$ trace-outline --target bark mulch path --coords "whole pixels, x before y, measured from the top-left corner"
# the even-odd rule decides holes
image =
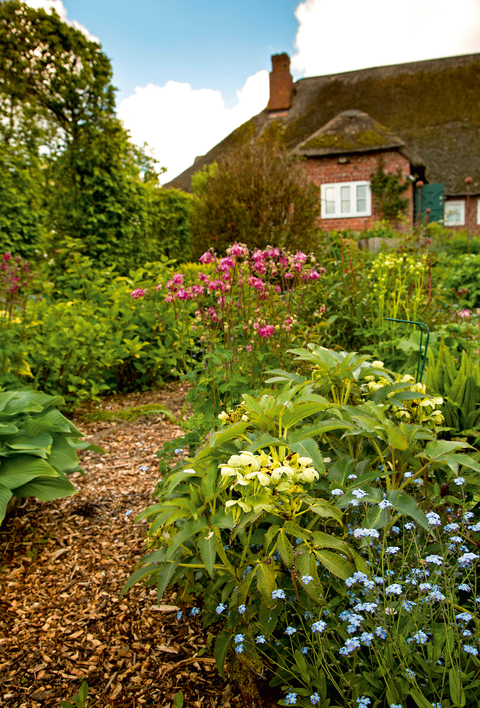
[[[0,705],[22,708],[54,706],[74,696],[83,680],[87,680],[94,706],[135,708],[140,706],[173,707],[174,694],[183,690],[185,708],[243,708],[238,691],[219,677],[210,651],[200,652],[207,640],[199,622],[191,619],[178,622],[175,592],[163,599],[164,605],[156,606],[156,591],[136,586],[119,601],[119,592],[145,551],[145,523],[134,524],[135,517],[151,503],[151,495],[158,477],[156,452],[165,440],[180,436],[182,429],[162,415],[145,417],[132,424],[116,421],[89,423],[80,417],[75,422],[82,431],[106,450],[106,454],[87,452],[81,456],[86,475],[75,474],[70,477],[80,492],[72,497],[42,504],[30,498],[8,519],[0,531]],[[113,410],[152,403],[166,405],[179,418],[185,392],[178,383],[155,392],[118,396],[102,403],[102,409]]]

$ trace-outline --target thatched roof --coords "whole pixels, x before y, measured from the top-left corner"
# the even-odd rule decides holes
[[[317,157],[378,151],[397,150],[403,153],[414,167],[425,167],[421,159],[404,141],[366,113],[358,110],[353,109],[344,111],[314,133],[294,148],[293,153],[306,157]]]
[[[236,145],[262,133],[275,120],[283,126],[286,145],[291,151],[320,132],[344,112],[355,110],[366,114],[391,136],[411,149],[426,164],[426,177],[430,183],[444,182],[446,196],[466,195],[465,177],[472,176],[471,194],[480,194],[480,53],[362,70],[304,79],[295,82],[291,109],[280,115],[266,109],[231,134],[188,169],[170,182],[169,186],[191,191],[191,176],[204,166],[214,161],[223,153]]]

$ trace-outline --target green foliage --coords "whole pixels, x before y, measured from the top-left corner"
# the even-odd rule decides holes
[[[406,210],[408,203],[408,199],[403,195],[411,184],[406,180],[402,180],[401,170],[399,168],[397,173],[386,173],[384,162],[380,157],[376,171],[372,173],[370,183],[371,191],[375,201],[381,212],[383,218],[389,221],[396,222]]]
[[[88,692],[89,689],[88,684],[85,680],[81,686],[79,690],[78,694],[72,697],[73,704],[69,701],[60,701],[61,708],[86,708],[93,707],[93,701],[87,704]]]
[[[442,396],[444,400],[443,413],[445,417],[445,424],[450,433],[456,436],[460,435],[476,441],[480,435],[480,368],[476,362],[472,360],[464,350],[457,360],[443,343],[436,358],[430,352],[426,378],[428,387]]]
[[[170,306],[160,303],[158,313],[147,307],[137,307],[130,294],[137,285],[150,286],[154,277],[169,273],[167,260],[151,265],[148,272],[143,269],[132,271],[130,277],[118,276],[114,272],[95,270],[91,260],[78,255],[71,258],[72,265],[58,276],[58,263],[45,267],[42,272],[43,290],[35,292],[0,315],[0,327],[3,334],[3,357],[0,361],[1,384],[10,388],[28,385],[47,392],[63,395],[71,407],[84,400],[97,399],[102,393],[150,387],[168,377],[181,360],[174,326],[175,316]]]
[[[224,253],[230,242],[239,241],[251,247],[263,248],[269,244],[294,250],[298,248],[308,248],[315,229],[319,208],[317,188],[308,182],[300,161],[287,152],[278,141],[265,140],[245,144],[222,156],[216,165],[208,167],[193,179],[194,197],[192,203],[191,230],[195,237],[194,249],[196,257],[213,245],[220,253]]]
[[[56,407],[65,403],[60,396],[49,396],[39,392],[25,391],[0,392],[0,523],[4,518],[8,503],[12,497],[35,497],[42,501],[49,501],[76,493],[76,489],[68,479],[67,475],[73,472],[82,471],[78,464],[77,449],[101,449],[77,440],[82,435],[79,430],[58,411]]]

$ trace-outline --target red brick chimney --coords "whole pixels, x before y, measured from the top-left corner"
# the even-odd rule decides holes
[[[270,96],[267,109],[272,111],[289,109],[291,104],[293,85],[293,80],[290,71],[290,59],[287,53],[272,55],[272,72],[270,72]]]

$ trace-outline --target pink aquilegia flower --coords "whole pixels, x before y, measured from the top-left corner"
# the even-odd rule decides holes
[[[234,243],[227,251],[228,255],[236,257],[243,257],[248,255],[248,249],[245,245],[237,243]]]
[[[165,300],[166,301],[164,302],[169,303],[173,302],[174,298],[174,295],[170,292],[166,295]]]
[[[145,291],[141,288],[138,288],[131,292],[131,296],[133,299],[137,299],[141,298],[145,295]]]
[[[250,344],[249,343],[246,347],[247,352],[251,352],[252,350],[252,345]]]
[[[206,264],[210,263],[214,261],[214,257],[211,251],[207,251],[199,259],[201,263]]]
[[[217,269],[223,272],[227,272],[228,271],[232,268],[234,267],[235,263],[234,259],[230,256],[226,256],[228,257],[221,258],[218,266]]]
[[[294,262],[297,263],[303,264],[305,263],[307,259],[307,255],[301,251],[297,251],[297,252],[294,257]]]
[[[201,273],[199,273],[198,276],[199,280],[206,283],[207,285],[210,281],[210,277],[208,275]]]
[[[176,273],[174,275],[172,280],[174,285],[178,285],[182,286],[183,284],[183,280],[185,277],[185,275]]]
[[[261,337],[266,339],[272,336],[275,332],[275,327],[272,325],[266,325],[264,326],[259,328],[258,331],[258,335]]]
[[[326,269],[324,267],[320,267],[319,269],[318,267],[318,271],[320,275],[322,275],[326,273]]]
[[[321,314],[324,314],[326,310],[326,306],[325,305],[321,305],[320,309],[319,310]]]
[[[275,284],[275,292],[278,294],[282,293],[281,292],[281,286],[277,284],[276,286]]]
[[[314,268],[312,268],[309,272],[308,274],[308,278],[311,280],[315,281],[319,279],[320,277],[320,273]]]
[[[467,309],[462,309],[464,310],[459,310],[457,313],[458,316],[463,319],[468,319],[471,315],[472,314],[471,310]]]
[[[189,292],[182,287],[175,295],[176,298],[180,300],[184,300],[189,299]]]
[[[294,275],[292,273],[288,272],[286,273],[285,274],[285,278],[290,278],[288,279],[294,278]]]

